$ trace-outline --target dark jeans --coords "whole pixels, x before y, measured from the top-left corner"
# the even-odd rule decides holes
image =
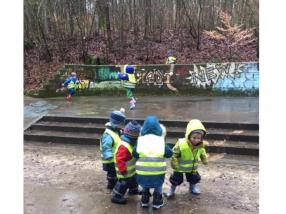
[[[186,179],[190,184],[194,184],[198,183],[201,179],[201,177],[198,172],[192,173],[194,172],[190,173],[174,172],[173,173],[170,177],[170,181],[172,185],[177,186],[183,183],[183,174],[185,174]]]

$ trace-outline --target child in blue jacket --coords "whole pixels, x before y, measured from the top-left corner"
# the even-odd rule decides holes
[[[170,158],[173,154],[171,149],[165,143],[165,134],[156,116],[149,116],[145,118],[145,120],[141,132],[141,134],[138,139],[137,145],[134,149],[133,156],[138,159],[136,162],[136,167],[137,181],[139,185],[143,188],[142,192],[141,205],[144,209],[149,206],[150,188],[154,188],[153,197],[153,202],[152,207],[157,210],[163,206],[162,187],[164,182],[166,170],[166,163],[165,158]]]
[[[124,68],[125,73],[118,73],[118,77],[119,79],[124,81],[123,84],[126,89],[127,96],[129,100],[130,110],[136,109],[135,108],[136,100],[134,96],[134,90],[136,86],[137,81],[136,80],[135,73],[134,75],[135,70],[133,65],[126,65]]]
[[[100,140],[100,147],[101,159],[103,166],[103,170],[107,172],[107,182],[108,180],[107,189],[108,189],[112,190],[116,184],[117,180],[114,162],[114,154],[115,150],[119,144],[120,143],[120,139],[121,129],[124,125],[125,119],[124,109],[119,110],[121,111],[113,111],[110,116],[109,121],[109,122],[105,124],[106,128]]]
[[[68,95],[66,96],[66,100],[69,101],[73,100],[72,99],[73,94],[74,95],[76,91],[77,85],[79,82],[77,78],[77,75],[75,71],[74,70],[71,74],[65,81],[62,85],[63,87],[67,87],[68,89]]]

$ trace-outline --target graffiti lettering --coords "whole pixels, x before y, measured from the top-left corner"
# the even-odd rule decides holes
[[[148,71],[144,74],[142,73],[143,75],[142,80],[142,84],[144,84],[151,85],[151,84],[161,87],[163,84],[163,76],[164,78],[163,72],[162,72],[159,70],[154,69],[150,71]]]
[[[189,71],[190,76],[185,79],[191,80],[190,81],[190,83],[195,86],[200,87],[206,88],[207,86],[211,86],[217,83],[219,79],[240,77],[240,73],[244,72],[243,71],[243,64],[227,63],[222,64],[206,64],[206,67],[200,65],[198,69],[198,65],[194,65],[194,69]]]

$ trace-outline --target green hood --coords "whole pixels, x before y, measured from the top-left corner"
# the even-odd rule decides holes
[[[192,119],[194,120],[190,120],[188,124],[186,129],[185,138],[187,141],[188,143],[189,141],[188,137],[191,133],[192,132],[196,130],[201,130],[205,133],[204,134],[203,138],[206,134],[206,130],[204,126],[201,121],[197,119]]]

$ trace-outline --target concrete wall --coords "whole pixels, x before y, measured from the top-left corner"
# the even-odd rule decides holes
[[[219,91],[259,91],[259,64],[255,62],[246,62],[244,63],[214,63],[200,64],[178,65],[140,65],[136,66],[136,77],[138,82],[137,87],[138,89],[165,90],[175,91],[188,90],[188,88],[194,88],[209,89]],[[61,84],[73,69],[77,72],[79,78],[81,83],[80,88],[83,90],[97,88],[122,88],[122,84],[117,78],[117,72],[123,72],[123,65],[113,66],[71,65],[65,65],[54,78],[48,83],[44,90],[56,91],[60,91]]]

